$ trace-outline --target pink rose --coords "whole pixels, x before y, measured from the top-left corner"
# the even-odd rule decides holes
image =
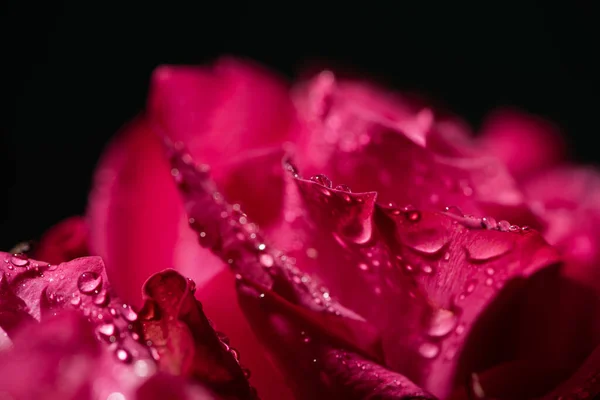
[[[51,229],[41,240],[33,255],[47,263],[5,253],[0,290],[0,346],[1,392],[16,398],[236,398],[253,398],[255,387],[261,399],[529,399],[592,398],[600,393],[600,325],[598,321],[600,274],[594,270],[600,258],[599,209],[600,178],[595,170],[568,165],[557,129],[532,116],[509,109],[493,114],[476,137],[460,119],[412,98],[391,94],[362,81],[338,80],[327,71],[289,90],[278,78],[256,66],[235,60],[222,60],[210,68],[161,67],[154,72],[147,109],[110,143],[98,166],[86,219],[72,218]],[[228,338],[215,331],[202,310]],[[27,384],[33,376],[41,385]]]

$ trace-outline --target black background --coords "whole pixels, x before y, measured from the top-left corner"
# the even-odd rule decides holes
[[[598,156],[593,140],[598,133],[597,117],[598,101],[592,82],[596,79],[597,21],[588,1],[538,5],[533,1],[509,2],[389,2],[366,1],[356,3],[266,2],[164,2],[155,7],[146,2],[53,2],[4,1],[0,3],[2,56],[1,95],[6,103],[1,109],[0,169],[5,203],[1,208],[0,248],[6,250],[18,241],[37,237],[44,229],[64,217],[83,212],[94,164],[111,135],[143,106],[151,69],[162,63],[204,63],[224,53],[250,57],[292,78],[308,60],[330,60],[361,70],[397,89],[418,89],[438,98],[477,127],[486,111],[498,105],[513,105],[555,120],[567,133],[577,158],[585,162],[597,162]]]

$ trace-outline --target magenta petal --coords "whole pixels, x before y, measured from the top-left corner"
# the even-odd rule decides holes
[[[425,304],[427,312],[422,314],[420,330],[406,333],[401,316],[387,332],[388,336],[384,340],[384,351],[391,366],[401,371],[432,392],[442,397],[448,394],[459,367],[465,372],[473,371],[481,361],[481,354],[464,352],[467,344],[473,340],[474,329],[485,314],[487,328],[493,326],[493,321],[498,320],[510,305],[511,294],[517,289],[519,280],[529,278],[535,273],[560,261],[557,252],[545,242],[537,232],[512,228],[507,231],[483,228],[483,220],[449,214],[427,213],[414,210],[398,213],[393,210],[386,210],[387,217],[397,226],[394,234],[386,238],[398,261],[395,266],[409,276],[418,287],[414,294],[415,304]],[[403,337],[402,346],[398,346],[398,337]],[[491,357],[494,352],[490,351],[483,357]],[[491,333],[476,333],[485,336]]]
[[[136,347],[130,347],[131,354],[121,346],[115,350],[116,344],[109,346],[102,346],[97,337],[103,329],[100,324],[96,329],[78,313],[68,311],[38,323],[25,324],[13,337],[13,347],[0,354],[0,372],[3,378],[0,382],[0,393],[6,394],[16,399],[85,399],[108,398],[111,394],[127,396],[132,394],[136,386],[154,371],[154,363],[137,352]],[[129,358],[123,358],[120,354],[125,354]]]
[[[568,399],[595,399],[600,393],[600,348],[597,348],[587,359],[579,369],[574,374],[551,393],[541,400]]]
[[[502,286],[516,277],[528,277],[540,269],[558,261],[557,254],[536,232],[502,224],[487,231],[483,226],[491,226],[490,221],[453,214],[427,213],[411,209],[402,210],[392,207],[376,206],[376,193],[352,193],[344,189],[332,189],[332,184],[325,176],[319,175],[308,180],[300,179],[293,165],[287,164],[298,186],[298,193],[288,189],[288,197],[300,197],[288,202],[287,214],[289,235],[295,235],[292,243],[299,243],[291,253],[299,262],[324,280],[339,297],[340,301],[358,312],[383,331],[385,360],[396,370],[405,373],[412,379],[434,393],[443,397],[450,390],[461,361],[461,352],[470,331],[481,315],[499,295]]]
[[[500,109],[490,114],[484,123],[480,142],[487,151],[500,159],[513,175],[520,179],[556,164],[565,157],[566,144],[558,129],[549,122],[530,114],[511,109]]]
[[[295,122],[292,105],[285,85],[271,74],[252,64],[230,59],[222,59],[210,68],[201,68],[170,66],[163,66],[155,70],[148,107],[152,129],[161,134],[168,133],[172,140],[185,142],[193,157],[209,164],[219,172],[214,177],[225,192],[237,185],[229,179],[239,182],[245,171],[239,169],[239,163],[231,158],[242,159],[252,157],[254,152],[260,149],[278,147],[285,141]],[[236,196],[230,199],[251,209],[254,197],[245,191],[236,191]],[[254,217],[258,224],[265,225],[272,219],[267,206],[263,205],[261,212]],[[253,184],[262,180],[256,176],[252,180]],[[270,173],[265,169],[259,173]]]
[[[183,194],[191,225],[198,233],[201,244],[210,249],[228,263],[237,274],[246,281],[265,291],[272,291],[293,305],[298,305],[310,310],[308,319],[314,319],[313,323],[327,325],[338,334],[345,336],[345,341],[356,346],[369,355],[376,351],[378,336],[363,319],[343,307],[334,300],[327,289],[321,286],[309,276],[302,273],[285,254],[270,245],[263,237],[257,226],[241,210],[239,206],[228,204],[217,190],[214,182],[210,179],[208,169],[205,165],[195,165],[182,149],[171,148],[171,159],[173,168],[177,171],[176,179]],[[353,335],[355,329],[360,331],[362,335]],[[326,317],[320,317],[324,313]]]
[[[167,270],[150,277],[144,286],[145,304],[140,313],[145,339],[152,342],[157,352],[159,368],[174,375],[191,376],[225,395],[234,395],[240,399],[251,399],[255,397],[253,390],[249,385],[244,372],[239,363],[239,355],[236,350],[229,347],[229,339],[215,331],[204,314],[200,303],[194,298],[195,284],[173,270]]]
[[[92,254],[101,256],[106,263],[108,275],[114,283],[116,291],[132,304],[140,305],[140,289],[149,275],[170,267],[177,267],[179,271],[193,278],[200,287],[225,267],[222,263],[197,246],[195,236],[190,229],[166,160],[160,141],[149,128],[143,118],[138,118],[122,131],[105,151],[97,169],[87,212],[90,231],[90,250]],[[204,259],[202,270],[196,268],[196,259]]]
[[[157,373],[147,380],[137,390],[135,399],[138,400],[223,400],[229,400],[229,398],[224,398],[212,392],[208,389],[199,385],[193,385],[188,381],[182,377],[170,375],[165,373]]]
[[[419,388],[404,376],[389,370],[370,359],[366,358],[346,349],[333,338],[323,336],[321,332],[306,325],[303,320],[288,312],[278,304],[275,297],[261,292],[241,281],[237,288],[240,299],[240,304],[253,324],[253,328],[257,334],[268,346],[277,363],[290,379],[289,383],[298,399],[326,399],[339,398],[356,400],[365,399],[435,399],[431,395]]]
[[[88,238],[89,234],[87,225],[83,217],[74,216],[66,219],[60,222],[44,233],[35,249],[34,257],[52,264],[57,264],[77,258],[89,255],[88,242]]]
[[[322,74],[297,96],[298,110],[305,125],[305,130],[299,139],[298,164],[306,174],[325,174],[336,182],[344,183],[357,192],[377,191],[381,203],[394,202],[401,205],[411,205],[421,208],[442,210],[445,206],[455,205],[467,213],[483,216],[494,205],[495,217],[509,219],[517,223],[516,216],[530,224],[533,217],[524,204],[524,199],[510,176],[500,162],[476,149],[457,148],[456,136],[466,141],[464,133],[454,133],[435,119],[428,109],[417,110],[398,101],[392,112],[385,113],[376,100],[351,95],[344,82],[336,83],[330,74]],[[460,124],[449,121],[460,132]],[[385,93],[379,93],[379,97],[386,98]]]

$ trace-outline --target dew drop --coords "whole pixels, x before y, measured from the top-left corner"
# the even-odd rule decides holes
[[[462,324],[460,324],[456,327],[455,332],[457,335],[461,335],[463,332],[464,334],[465,326]]]
[[[115,354],[118,360],[124,363],[129,363],[133,360],[131,355],[126,349],[122,348],[117,348],[115,352]]]
[[[425,342],[420,345],[418,350],[422,357],[429,359],[433,359],[434,358],[439,354],[439,350],[440,350],[438,345],[433,343]]]
[[[490,217],[485,217],[481,219],[481,224],[483,228],[488,229],[496,229],[498,226],[498,224],[494,218]]]
[[[267,268],[268,268],[272,267],[274,263],[274,259],[273,258],[270,254],[261,254],[259,257],[259,261],[261,265]]]
[[[427,334],[431,337],[439,338],[447,335],[455,328],[457,321],[457,316],[453,311],[445,309],[437,309],[433,314],[431,318],[429,328]]]
[[[422,272],[426,274],[431,274],[433,272],[433,268],[432,267],[428,265],[425,265],[421,267]]]
[[[18,254],[13,254],[10,258],[10,260],[11,264],[17,267],[21,267],[23,268],[28,266],[29,264],[29,260],[27,256],[27,255],[20,253]]]
[[[492,286],[493,284],[493,279],[491,278],[487,278],[485,282],[486,285],[488,286]]]
[[[498,222],[498,229],[501,231],[508,232],[510,229],[511,224],[507,221],[505,220],[501,220],[503,221]]]
[[[74,293],[70,301],[70,303],[74,306],[79,306],[81,303],[81,298],[78,294]]]
[[[465,292],[468,294],[472,293],[475,289],[477,281],[473,280],[471,280],[465,284]]]
[[[504,240],[499,238],[495,240],[491,238],[484,238],[473,240],[465,247],[469,261],[479,262],[488,261],[503,256],[512,250],[514,243],[509,240]]]
[[[426,256],[433,256],[440,252],[447,244],[447,238],[444,233],[434,229],[424,229],[419,231],[414,232],[409,236],[404,239],[407,246],[417,252]]]
[[[351,190],[349,186],[345,185],[341,184],[343,185],[337,185],[335,188],[335,190],[343,191],[346,192],[351,193]]]
[[[109,296],[107,292],[106,291],[102,291],[96,295],[93,301],[94,304],[100,306],[106,306],[109,300]]]
[[[464,214],[460,208],[456,206],[448,206],[446,207],[445,208],[445,212],[456,216],[463,217],[464,217]]]
[[[369,266],[365,263],[360,263],[359,262],[358,267],[361,271],[367,271],[369,270]]]
[[[288,161],[284,163],[284,169],[290,173],[294,176],[298,176],[298,170],[297,168],[292,162]]]
[[[443,258],[444,261],[449,261],[450,257],[450,253],[449,252],[445,252],[447,253],[444,253]]]
[[[326,176],[322,174],[318,174],[318,175],[313,176],[309,179],[318,184],[327,188],[332,188],[332,181]]]
[[[100,334],[105,337],[109,337],[114,335],[117,331],[115,325],[111,323],[106,323],[108,324],[102,324],[98,326],[96,330]]]
[[[495,272],[494,268],[488,267],[485,271],[487,275],[492,276],[496,273]]]
[[[133,322],[137,320],[138,316],[136,312],[129,306],[127,304],[123,304],[121,308],[121,314],[123,318],[130,322]]]
[[[416,210],[414,210],[406,212],[406,219],[411,222],[418,222],[421,218],[421,214],[420,212]]]
[[[94,272],[83,272],[78,279],[78,288],[82,293],[86,294],[90,294],[97,290],[101,287],[102,283],[102,277]]]

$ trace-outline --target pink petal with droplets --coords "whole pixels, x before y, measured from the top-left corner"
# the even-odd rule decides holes
[[[297,160],[300,167],[306,174],[323,173],[336,182],[342,182],[358,192],[377,191],[381,202],[394,202],[401,205],[411,204],[420,208],[441,210],[446,206],[455,205],[467,213],[482,216],[494,205],[495,217],[531,224],[536,222],[524,203],[524,198],[501,163],[472,146],[457,143],[456,138],[465,143],[470,142],[459,122],[452,120],[437,121],[429,109],[418,110],[399,101],[387,112],[376,102],[364,96],[357,96],[347,89],[344,82],[337,83],[330,74],[321,74],[296,94],[297,109],[304,124],[304,132],[299,138]],[[384,93],[379,93],[380,98],[390,97]]]
[[[240,281],[238,285],[240,304],[250,320],[256,333],[268,346],[271,353],[286,375],[297,399],[324,399],[341,398],[350,400],[371,399],[435,399],[430,395],[403,376],[387,369],[371,359],[357,354],[347,348],[333,337],[323,336],[323,332],[307,325],[305,321],[287,310],[270,294],[266,294]]]
[[[152,343],[157,352],[158,364],[161,370],[176,375],[192,377],[225,395],[233,395],[240,399],[254,399],[254,394],[239,363],[239,355],[235,349],[230,348],[228,339],[215,331],[204,314],[200,303],[194,298],[195,284],[173,270],[167,270],[150,277],[144,286],[145,304],[139,314],[145,339]]]
[[[81,377],[82,383],[94,385],[94,396],[106,397],[113,392],[130,393],[145,377],[138,374],[134,367],[142,362],[151,370],[155,367],[148,346],[139,343],[140,333],[136,313],[128,306],[115,297],[110,287],[101,259],[97,257],[79,258],[69,262],[53,265],[27,258],[23,255],[16,256],[0,252],[3,281],[0,290],[0,326],[8,332],[15,348],[19,348],[19,332],[27,321],[20,319],[18,326],[11,326],[14,322],[13,314],[27,315],[30,324],[40,321],[48,328],[30,328],[39,333],[40,349],[36,349],[35,359],[43,360],[50,337],[45,336],[47,329],[53,340],[66,338],[64,346],[78,344],[70,338],[83,335],[95,336],[107,345],[100,346],[94,341],[100,355],[81,354],[83,360],[90,364],[94,371]],[[87,318],[90,323],[84,330],[79,322],[64,322],[70,319],[54,322],[59,314],[72,310]],[[55,357],[61,357],[65,347],[54,349],[49,347],[47,351]],[[62,385],[61,381],[56,381],[54,377],[47,385]],[[81,348],[88,352],[89,341],[84,341]],[[99,376],[97,371],[106,371],[105,375]],[[27,341],[32,334],[27,334],[23,340]],[[47,390],[62,390],[50,386]],[[56,362],[52,361],[53,368],[56,369]],[[90,330],[89,334],[81,331]],[[73,375],[72,370],[67,376]]]
[[[558,129],[549,122],[531,114],[511,109],[499,109],[490,114],[484,122],[480,141],[483,147],[490,153],[499,158],[514,176],[521,179],[531,174],[552,166],[563,160],[566,154],[566,144]]]
[[[117,292],[122,294],[125,300],[136,305],[140,304],[140,288],[149,275],[170,267],[176,267],[182,272],[195,279],[200,287],[223,267],[222,263],[197,246],[195,237],[190,229],[159,140],[150,129],[143,118],[139,118],[123,130],[109,146],[101,159],[96,172],[87,212],[90,231],[90,252],[102,256]],[[203,269],[197,268],[197,259],[203,259]]]
[[[263,226],[277,216],[277,203],[259,205],[255,204],[254,192],[240,191],[235,182],[252,174],[251,183],[259,185],[255,190],[267,184],[270,171],[257,169],[251,162],[240,167],[251,168],[251,172],[240,169],[239,160],[250,157],[254,151],[279,146],[285,141],[295,122],[292,106],[285,85],[271,74],[252,64],[230,59],[221,59],[210,68],[167,66],[160,67],[154,72],[148,108],[152,128],[160,134],[168,133],[172,140],[185,142],[193,157],[212,166],[217,171],[215,178],[226,192],[230,189],[236,194],[231,199],[256,212],[256,221]],[[274,194],[270,199],[277,199],[276,187],[269,190]]]
[[[300,178],[294,166],[285,167],[292,172],[298,192],[288,191],[287,214],[296,215],[282,231],[295,234],[294,241],[301,244],[288,253],[297,259],[299,264],[323,279],[343,303],[367,318],[384,332],[384,353],[389,364],[435,394],[443,396],[450,390],[461,360],[461,352],[471,329],[491,303],[500,297],[500,288],[515,278],[530,276],[540,269],[558,262],[557,254],[537,233],[514,226],[506,228],[515,232],[483,229],[483,220],[450,214],[426,213],[416,210],[376,206],[376,193],[351,193],[344,190],[334,190],[326,177],[316,176],[311,181]],[[504,307],[487,313],[500,314]]]
[[[515,229],[514,233],[482,228],[480,219],[456,218],[451,214],[445,214],[408,211],[399,215],[389,211],[382,224],[394,223],[396,232],[383,230],[388,245],[398,261],[395,267],[410,276],[418,288],[414,293],[415,307],[421,306],[420,330],[406,332],[405,324],[415,323],[414,315],[408,315],[408,320],[399,315],[386,331],[384,350],[389,364],[441,398],[447,396],[455,380],[480,367],[497,361],[495,357],[508,356],[500,351],[498,355],[492,350],[482,353],[473,349],[490,348],[489,342],[498,344],[498,325],[512,312],[511,303],[522,287],[522,282],[541,270],[560,262],[557,252],[545,242],[536,231]]]
[[[55,225],[42,236],[39,243],[35,248],[34,257],[52,264],[57,264],[77,258],[89,255],[88,244],[88,227],[83,217],[75,216],[66,219]]]

